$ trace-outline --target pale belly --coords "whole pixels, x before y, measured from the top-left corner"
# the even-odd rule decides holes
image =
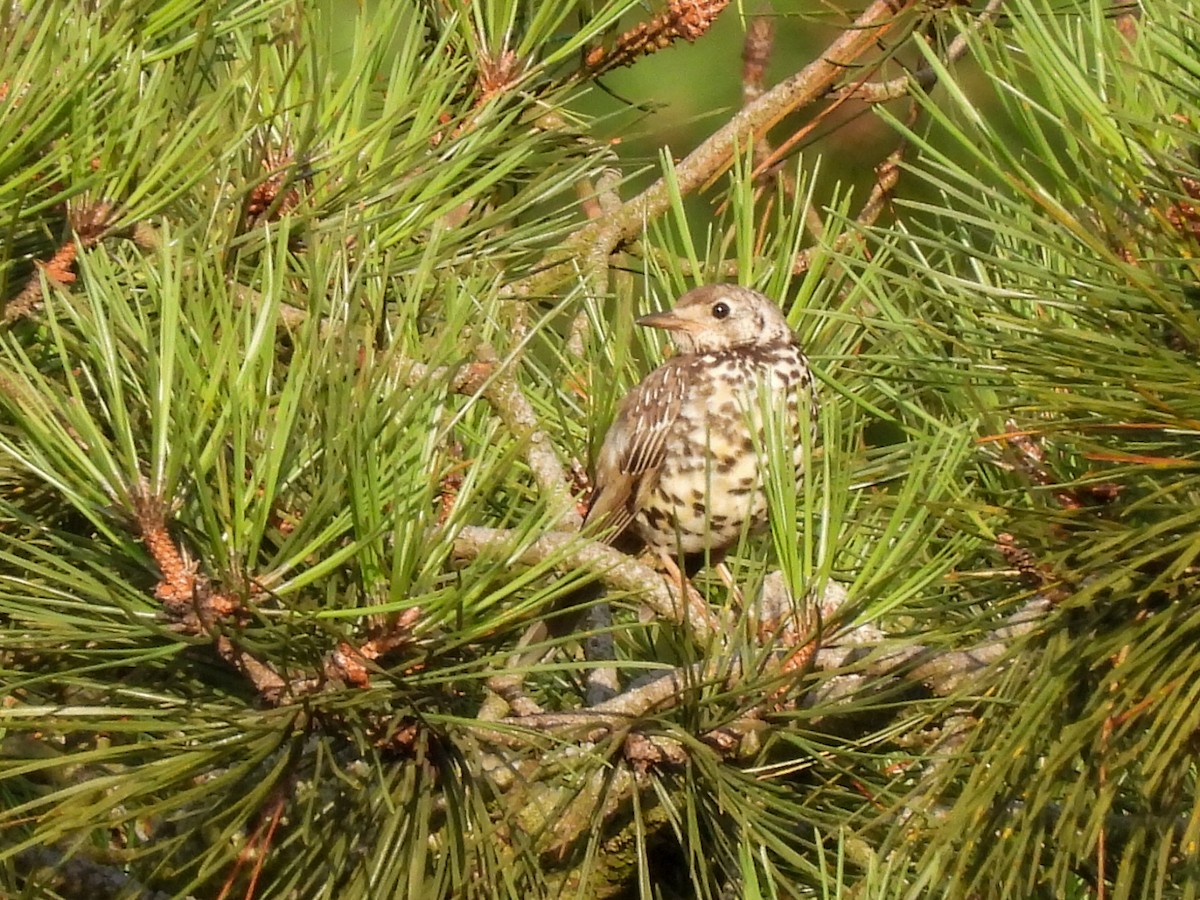
[[[760,452],[764,445],[761,415],[746,412],[746,405],[727,403],[710,410],[699,423],[682,423],[673,431],[656,484],[649,486],[633,527],[647,544],[669,553],[695,554],[723,550],[737,542],[743,531],[753,531],[767,522],[767,506]],[[793,434],[792,476],[798,483],[803,467],[803,450],[795,426],[797,420],[796,393],[789,389],[779,396]]]

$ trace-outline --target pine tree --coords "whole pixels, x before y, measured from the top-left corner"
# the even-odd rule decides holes
[[[43,0],[0,11],[0,297],[0,890],[22,897],[1188,897],[1197,888],[1196,683],[1197,423],[1200,59],[1196,10],[1179,0],[1128,7],[1011,0],[970,8],[874,2],[797,72],[768,85],[772,13],[744,18],[743,107],[679,160],[664,151],[645,187],[577,100],[615,70],[706,34],[728,0],[565,2],[418,0],[358,12],[352,26],[318,3]],[[650,564],[578,535],[588,465],[621,396],[663,351],[632,319],[702,282],[751,284],[780,301],[814,361],[822,403],[803,485],[793,485],[782,433],[767,440],[771,531],[745,535],[729,560],[738,591],[704,570],[688,603]],[[887,120],[895,134],[867,191],[842,189],[799,149],[812,128],[848,109]],[[545,636],[558,603],[591,582],[604,591],[570,635]]]

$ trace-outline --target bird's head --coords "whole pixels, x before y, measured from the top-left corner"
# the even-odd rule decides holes
[[[780,309],[766,296],[752,289],[733,285],[705,285],[684,294],[669,311],[647,315],[636,320],[639,325],[664,329],[672,332],[672,339],[681,353],[690,354],[724,350],[742,346],[765,345],[793,340],[793,334]]]

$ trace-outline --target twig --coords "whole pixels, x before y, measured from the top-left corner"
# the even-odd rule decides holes
[[[1016,639],[1039,627],[1055,606],[1049,598],[1040,595],[1030,600],[971,649],[937,652],[919,644],[868,655],[886,641],[886,635],[873,625],[859,625],[841,632],[813,655],[812,663],[820,671],[837,671],[851,664],[852,660],[863,655],[862,674],[872,678],[897,677],[925,685],[939,695],[950,695],[982,670],[1002,659]],[[732,653],[674,670],[590,709],[544,713],[501,720],[509,728],[545,733],[581,732],[581,738],[591,743],[606,733],[626,728],[649,713],[674,706],[688,690],[702,684],[719,684],[733,689],[745,676],[740,655]],[[844,679],[861,682],[861,674],[832,676],[804,698],[805,707],[816,707],[843,693]],[[490,740],[497,740],[497,732],[489,728],[480,732]],[[517,740],[507,731],[499,742],[508,743]],[[789,657],[780,654],[781,665]]]
[[[589,633],[583,642],[584,656],[589,662],[610,661],[616,659],[615,644],[611,630],[613,622],[611,606],[605,600],[590,606],[584,630]],[[619,671],[613,666],[589,666],[584,675],[585,687],[585,703],[590,707],[594,707],[616,696],[620,690]]]
[[[569,489],[570,481],[567,472],[554,450],[550,438],[541,428],[531,404],[518,385],[512,373],[515,360],[501,364],[491,346],[483,345],[477,351],[477,358],[484,366],[493,366],[493,372],[481,389],[482,394],[496,412],[516,441],[525,447],[525,457],[540,491],[553,509],[558,511],[558,529],[568,531],[578,531],[583,522]]]
[[[606,167],[597,179],[594,191],[584,198],[583,205],[588,218],[595,220],[614,213],[620,208],[621,202],[619,192],[622,177],[619,169]],[[568,331],[567,345],[568,351],[573,358],[581,359],[585,358],[586,343],[590,332],[590,322],[586,308],[581,308],[573,318]],[[601,295],[606,292],[608,271],[606,267],[591,272],[586,282],[594,295]]]
[[[458,367],[441,366],[433,367],[405,356],[395,356],[391,364],[393,369],[406,384],[415,387],[444,382],[450,392],[467,396],[480,395],[488,402],[517,442],[523,445],[527,462],[540,491],[553,509],[560,510],[557,526],[560,530],[578,531],[582,520],[570,491],[570,479],[566,469],[555,452],[549,436],[541,427],[534,409],[513,375],[519,359],[516,355],[502,362],[491,345],[483,344],[476,348],[474,361]],[[280,306],[280,318],[292,329],[300,326],[310,317],[306,311],[295,307]],[[242,298],[252,303],[260,302],[256,293],[247,289],[241,292]]]
[[[422,616],[421,607],[411,607],[387,624],[386,630],[356,647],[343,640],[326,658],[323,669],[326,677],[362,688],[369,687],[370,665],[410,643],[413,638],[412,630]]]
[[[477,714],[477,718],[487,721],[499,721],[510,711],[519,717],[540,715],[544,710],[523,692],[524,675],[520,673],[504,672],[488,679],[487,686],[494,696],[487,698]]]
[[[652,712],[676,705],[688,689],[707,684],[718,684],[730,688],[736,687],[747,676],[739,653],[711,655],[703,662],[673,670],[587,709],[561,712],[542,712],[503,720],[503,724],[549,732],[583,730],[585,741],[594,742],[604,734],[625,729]],[[810,603],[798,614],[794,600],[784,585],[781,572],[774,572],[765,579],[756,608],[759,619],[757,631],[760,642],[774,649],[775,672],[786,676],[800,668],[795,661],[798,653],[803,653],[811,661],[817,648],[816,634],[824,621],[834,620],[848,599],[847,591],[840,585],[828,583],[819,601]],[[750,718],[757,714],[763,703],[743,710],[743,718]],[[861,632],[852,629],[835,642],[835,647]],[[763,698],[764,704],[777,699],[779,691]],[[715,735],[714,742],[721,747],[729,742]],[[872,640],[881,635],[876,629],[868,632]],[[756,673],[760,676],[771,670],[759,668]]]
[[[829,248],[808,247],[798,253],[793,263],[793,274],[802,274],[810,268],[815,255],[820,252],[843,252],[851,245],[862,241],[861,230],[873,225],[886,206],[887,201],[899,179],[901,162],[908,143],[903,141],[876,169],[876,179],[866,201],[854,220],[856,229],[842,233],[834,240]]]
[[[515,792],[513,799],[526,811],[520,815],[560,853],[569,849],[596,824],[595,803],[603,796],[605,817],[624,806],[644,782],[639,776],[652,766],[685,764],[692,751],[679,739],[635,731],[638,721],[668,710],[700,685],[716,685],[734,691],[748,674],[738,653],[720,655],[668,672],[591,709],[508,718],[490,727],[481,724],[470,729],[471,735],[484,743],[528,750],[531,740],[568,744],[540,759],[534,784],[514,771],[515,763],[493,755],[486,774],[501,793]],[[823,680],[799,701],[807,708],[830,707],[833,716],[840,699],[880,679],[897,678],[924,684],[940,695],[948,695],[1010,652],[1013,640],[1038,628],[1054,606],[1048,599],[1038,596],[1022,607],[972,650],[941,653],[919,646],[873,654],[886,640],[886,635],[870,623],[844,629],[811,657],[816,669],[830,671],[859,667],[854,674],[835,674]],[[602,770],[601,776],[610,780],[604,793],[592,793],[592,778],[586,786],[553,787],[540,781],[552,771],[569,768],[580,755],[594,752],[591,745],[609,736],[619,737],[626,765]],[[735,756],[745,744],[757,744],[765,725],[756,712],[771,699],[765,696],[762,703],[747,710],[740,718],[698,737],[724,758]],[[833,584],[820,603],[833,618],[848,596]],[[571,812],[583,796],[592,815],[578,817]],[[774,657],[781,666],[788,657],[781,653]],[[536,793],[536,810],[527,794]]]
[[[581,540],[577,534],[555,533],[546,534],[522,548],[514,547],[515,537],[512,531],[469,525],[461,529],[455,537],[453,551],[458,558],[469,559],[485,554],[504,553],[510,564],[535,565],[550,559],[555,559],[559,568],[593,572],[608,587],[633,593],[662,620],[686,625],[699,644],[707,644],[721,636],[718,623],[704,604],[691,599],[682,607],[653,568],[613,548],[595,541]]]
[[[560,812],[548,821],[543,835],[546,841],[544,852],[550,858],[564,859],[580,840],[593,832],[598,823],[608,824],[623,810],[635,792],[653,790],[649,782],[640,782],[629,766],[618,766],[614,772],[607,767],[600,767],[590,772],[582,785],[565,790],[560,789],[540,802],[543,809],[552,802]],[[644,821],[638,827],[648,827],[649,823]],[[600,855],[618,857],[617,853]],[[595,894],[584,894],[580,896],[598,896]]]
[[[217,630],[222,620],[234,620],[243,613],[240,602],[230,595],[214,590],[207,577],[199,572],[199,566],[178,548],[167,527],[165,503],[143,486],[132,493],[131,510],[141,539],[163,575],[154,593],[182,633],[198,636],[211,634],[218,655],[245,675],[266,702],[278,703],[288,686],[287,681],[270,665],[255,658]]]
[[[729,166],[736,152],[747,146],[752,136],[764,133],[789,114],[825,95],[836,80],[891,30],[897,26],[897,16],[916,0],[874,0],[852,25],[843,31],[819,58],[742,109],[675,167],[674,180],[683,195],[689,194]],[[608,257],[616,247],[638,234],[646,222],[664,213],[671,204],[671,190],[665,178],[661,178],[614,213],[582,227],[563,246],[559,254],[543,270],[509,286],[508,293],[515,297],[542,296],[577,271],[577,265],[607,265]]]
[[[758,88],[759,51],[748,47],[742,94],[749,102],[725,125],[707,139],[676,167],[675,179],[681,194],[691,193],[729,166],[735,150],[745,146],[750,136],[761,136],[788,114],[826,95],[839,99],[893,99],[911,91],[914,75],[881,83],[864,83],[830,91],[835,80],[894,26],[899,13],[911,6],[914,0],[876,0],[829,47],[818,60],[764,93]],[[562,254],[548,259],[545,269],[509,286],[508,293],[515,297],[539,296],[550,292],[558,283],[575,273],[581,259],[586,267],[607,265],[609,255],[619,246],[635,237],[645,222],[662,214],[669,207],[670,196],[666,179],[661,178],[618,210],[586,224],[565,242]],[[881,166],[874,191],[859,218],[863,222],[873,222],[898,175],[899,150]],[[976,32],[995,19],[1005,0],[991,0],[970,26]],[[950,43],[946,58],[949,63],[963,56],[969,46],[969,33],[961,33]],[[792,270],[799,275],[809,268],[813,249],[798,254]],[[725,278],[737,276],[736,261],[727,261],[717,274]],[[857,235],[847,234],[838,238],[841,246],[859,239]],[[922,70],[916,74],[917,84],[928,84],[930,76]],[[761,45],[761,34],[754,38]]]
[[[1010,650],[1013,640],[1037,629],[1055,607],[1054,599],[1039,594],[1027,602],[1018,610],[1009,616],[981,642],[969,650],[935,651],[921,645],[909,645],[868,659],[863,669],[864,674],[871,677],[899,675],[906,680],[923,684],[939,696],[947,696],[958,690],[985,669],[1002,659]],[[816,666],[821,669],[828,668],[833,660],[823,650],[817,653]],[[837,663],[837,668],[846,663],[844,655]]]
[[[590,743],[599,740],[605,734],[628,728],[638,720],[656,711],[674,707],[685,696],[688,689],[707,684],[717,684],[729,687],[736,685],[742,678],[741,658],[737,653],[712,657],[705,661],[671,671],[649,682],[588,709],[544,713],[502,720],[502,724],[515,728],[531,729],[543,733],[555,732],[560,738],[577,731],[579,739]],[[488,730],[485,735],[490,739],[495,739],[495,732]]]
[[[166,519],[166,504],[142,485],[131,497],[132,514],[139,535],[162,575],[154,593],[179,632],[195,636],[209,636],[218,655],[248,679],[265,703],[276,705],[288,699],[320,690],[332,680],[360,687],[369,685],[369,664],[410,641],[412,628],[420,616],[419,608],[411,608],[398,617],[387,630],[356,647],[344,641],[327,654],[318,676],[302,675],[290,678],[238,645],[233,639],[219,630],[224,622],[240,627],[246,611],[238,598],[214,589],[210,581],[199,569],[199,565],[182,551],[170,534]]]
[[[703,661],[665,673],[591,709],[529,715],[468,727],[468,736],[488,745],[517,747],[523,754],[477,753],[483,775],[515,804],[513,819],[525,832],[539,837],[542,853],[560,857],[597,826],[598,818],[607,821],[622,810],[647,783],[641,776],[652,766],[685,764],[691,752],[685,742],[666,736],[635,731],[638,721],[665,711],[702,685],[722,685],[733,691],[748,675],[739,653],[714,655]],[[919,646],[871,655],[887,638],[870,624],[843,629],[812,657],[816,669],[837,670],[861,665],[860,673],[828,677],[800,700],[805,707],[835,706],[841,698],[876,679],[896,677],[925,684],[939,694],[948,694],[1008,653],[1014,639],[1037,628],[1054,605],[1040,596],[1025,605],[972,650],[938,653]],[[625,764],[604,767],[565,787],[544,780],[553,772],[574,767],[582,756],[595,752],[589,745],[610,735],[618,736]],[[755,716],[755,707],[738,719],[698,737],[725,758],[738,754],[744,745],[759,742],[758,734],[767,726]],[[506,546],[507,534],[469,528],[470,549]],[[832,584],[819,603],[822,613],[832,620],[848,598],[844,590]],[[532,741],[562,747],[532,764],[522,761]],[[786,617],[782,598],[763,596],[763,620]],[[536,552],[544,555],[560,549],[566,536],[552,535]],[[775,655],[781,665],[787,654]]]
[[[901,144],[876,169],[876,180],[866,201],[854,220],[859,229],[868,227],[873,224],[886,206],[886,202],[899,179],[900,164],[907,145]],[[694,272],[687,259],[672,259],[668,261],[666,254],[657,247],[639,243],[630,248],[643,256],[654,256],[662,260],[664,264],[678,265],[686,275],[695,278],[704,275],[714,275],[721,278],[736,278],[739,274],[739,265],[737,259],[726,259],[713,269],[707,269],[703,272]],[[811,266],[814,258],[820,253],[843,252],[852,245],[862,241],[862,235],[857,231],[845,231],[826,247],[812,246],[798,252],[793,263],[793,273],[799,275],[807,271]]]
[[[881,82],[866,82],[850,85],[833,91],[831,96],[840,99],[853,99],[872,104],[884,103],[910,94],[914,86],[922,90],[930,89],[937,82],[937,73],[930,65],[913,72]],[[966,30],[957,35],[948,46],[942,62],[947,65],[959,60],[969,48],[971,36],[996,19],[1005,0],[990,0]]]
[[[743,44],[742,95],[744,107],[758,99],[764,91],[766,71],[774,46],[774,17],[768,14],[761,13],[755,15],[749,20]]]
[[[749,21],[743,45],[742,94],[743,106],[749,105],[761,97],[764,91],[766,70],[774,47],[774,17],[767,14],[758,14]],[[769,167],[765,165],[774,150],[765,133],[756,136],[753,146],[753,157],[756,173],[755,180],[774,176],[785,195],[790,197],[795,195],[796,185],[794,176],[781,166]],[[813,207],[808,207],[805,212],[810,222],[814,216],[819,217]]]
[[[996,549],[1017,572],[1025,583],[1037,589],[1042,596],[1056,605],[1069,597],[1072,591],[1072,585],[1056,575],[1049,564],[1038,562],[1032,552],[1018,545],[1014,536],[1007,533],[1002,533],[996,536]]]
[[[979,444],[1002,442],[1012,449],[1003,459],[996,461],[1001,467],[1024,475],[1035,485],[1051,489],[1051,494],[1056,502],[1065,509],[1078,510],[1110,504],[1121,494],[1121,485],[1109,482],[1071,486],[1065,484],[1061,476],[1050,467],[1046,460],[1045,434],[1040,431],[1019,429],[1016,420],[1008,420],[1005,424],[1007,429],[1003,434],[986,436],[976,440]]]
[[[620,207],[619,187],[621,180],[621,171],[611,167],[602,170],[594,185],[588,178],[582,179],[576,186],[581,206],[588,219],[599,219],[604,215],[613,212]]]

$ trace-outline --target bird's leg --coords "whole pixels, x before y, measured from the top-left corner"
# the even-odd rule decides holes
[[[733,576],[732,572],[727,564],[722,560],[714,565],[714,567],[720,579],[729,592],[730,598],[739,611],[744,608],[744,598],[740,589]]]
[[[690,580],[682,570],[673,556],[664,550],[656,550],[662,570],[667,581],[679,586],[679,596],[684,608],[693,611],[699,611],[703,610],[705,619],[712,619],[707,610],[707,602],[697,589],[692,585]]]
[[[660,564],[667,580],[678,586],[682,597],[689,597],[688,590],[695,592],[686,576],[675,561],[674,557],[661,549],[658,554]]]

